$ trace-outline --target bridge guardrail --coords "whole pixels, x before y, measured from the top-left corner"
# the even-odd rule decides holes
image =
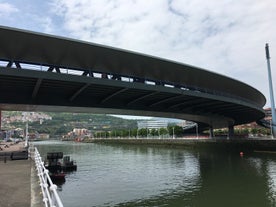
[[[53,183],[50,177],[49,172],[45,167],[39,152],[36,147],[30,147],[30,153],[32,158],[35,162],[37,173],[39,179],[42,192],[43,200],[45,207],[63,207],[63,204],[57,192],[57,186],[54,184]]]
[[[224,96],[230,98],[239,98],[237,99],[256,105],[254,104],[259,104],[249,99],[236,95],[216,90],[204,88],[197,86],[192,85],[178,84],[171,82],[166,81],[166,82],[159,80],[152,80],[145,78],[130,76],[125,76],[120,74],[106,73],[98,71],[92,69],[74,68],[70,68],[68,67],[51,65],[35,63],[17,61],[13,60],[0,59],[0,67],[15,68],[30,70],[34,70],[46,72],[53,72],[63,74],[67,74],[79,76],[88,76],[92,78],[107,79],[113,80],[117,80],[130,83],[135,82],[143,83],[147,85],[161,85],[164,87],[174,88],[178,88],[185,91],[195,91],[208,94],[219,96]]]

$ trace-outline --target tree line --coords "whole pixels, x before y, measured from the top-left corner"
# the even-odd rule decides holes
[[[98,131],[93,133],[94,138],[109,138],[114,137],[118,138],[118,137],[122,138],[126,138],[128,137],[132,138],[145,137],[170,137],[174,136],[175,137],[179,137],[184,135],[184,131],[182,127],[175,125],[170,125],[166,128],[152,129],[145,128],[137,129],[139,128],[129,129],[120,129],[108,131]]]

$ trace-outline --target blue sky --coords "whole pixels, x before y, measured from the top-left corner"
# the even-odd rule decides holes
[[[0,0],[0,25],[13,27],[73,38],[116,47],[148,54],[196,66],[237,79],[250,85],[261,91],[267,98],[267,106],[270,106],[264,45],[267,41],[270,45],[271,61],[274,84],[274,93],[276,93],[276,4],[271,0],[242,0],[238,1],[226,0],[211,0],[207,1],[197,0],[118,0],[50,0],[46,1],[34,0],[16,0],[10,1]]]

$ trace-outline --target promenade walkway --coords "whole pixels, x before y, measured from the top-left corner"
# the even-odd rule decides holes
[[[31,160],[13,160],[7,159],[6,163],[2,158],[0,161],[0,204],[1,207],[30,207],[31,201],[31,181],[30,177],[31,173]]]
[[[24,146],[24,142],[15,143],[11,142],[1,142],[0,145],[0,188],[0,206],[3,207],[30,207],[31,205],[31,160],[27,160],[22,158],[21,152],[26,150]],[[11,160],[11,154],[15,154],[14,159],[20,158],[23,160]],[[19,153],[19,156],[15,155]]]

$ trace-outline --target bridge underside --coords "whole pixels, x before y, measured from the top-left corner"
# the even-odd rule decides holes
[[[58,111],[105,113],[138,115],[177,118],[198,122],[200,126],[213,128],[228,127],[232,131],[234,125],[252,122],[263,118],[265,114],[262,108],[266,101],[264,96],[256,89],[240,81],[193,66],[147,55],[76,40],[0,26],[0,110]]]
[[[202,126],[216,128],[231,126],[246,123],[257,120],[263,117],[263,111],[248,103],[232,98],[212,94],[208,94],[197,91],[193,91],[154,85],[146,85],[143,83],[133,82],[129,82],[91,77],[63,74],[58,73],[33,70],[27,70],[15,68],[0,67],[0,98],[1,100],[0,109],[5,110],[47,111],[62,111],[104,113],[163,117],[176,118],[194,121],[202,124]]]

